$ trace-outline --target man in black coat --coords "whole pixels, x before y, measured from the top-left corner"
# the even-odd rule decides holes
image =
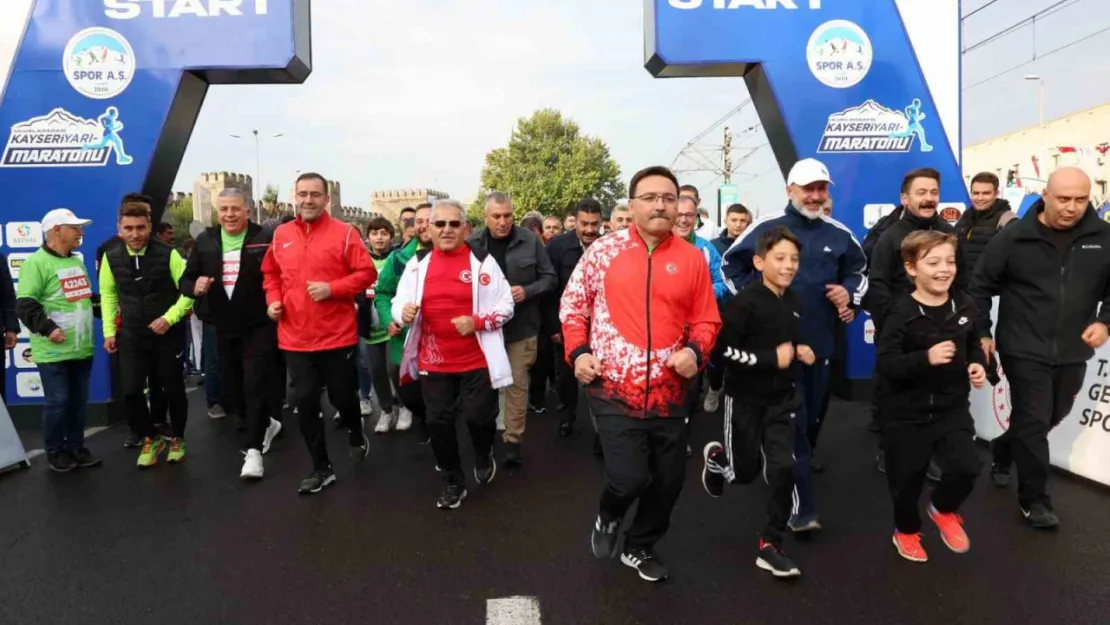
[[[965,210],[955,225],[955,230],[964,253],[969,272],[974,272],[980,257],[989,243],[1001,229],[1017,218],[1008,201],[999,198],[999,179],[994,173],[982,172],[973,177],[970,184],[971,208]]]
[[[1008,431],[993,442],[992,482],[1002,487],[1007,484],[1011,461],[1017,465],[1019,505],[1027,522],[1037,529],[1054,529],[1059,523],[1046,490],[1050,459],[1047,435],[1069,414],[1085,377],[1087,362],[1107,340],[1110,306],[1110,225],[1100,219],[1090,201],[1091,179],[1079,168],[1060,168],[1050,176],[1043,197],[1020,220],[993,239],[984,252],[970,289],[978,308],[983,347],[988,354],[997,351],[1009,381],[1012,410]],[[990,311],[993,297],[999,297],[998,323],[992,337]]]
[[[218,198],[218,218],[220,226],[207,229],[197,238],[195,251],[190,256],[180,283],[182,293],[195,299],[195,313],[202,320],[215,326],[221,366],[221,385],[235,397],[235,404],[243,410],[247,428],[246,458],[240,476],[245,479],[257,479],[263,476],[262,456],[283,425],[270,417],[281,401],[280,396],[284,381],[279,377],[277,327],[268,317],[261,267],[273,232],[249,221],[246,197],[239,189],[229,188],[221,192]]]

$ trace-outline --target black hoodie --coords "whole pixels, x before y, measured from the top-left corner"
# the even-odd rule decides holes
[[[1062,253],[1048,237],[1047,228],[1037,219],[1045,207],[1042,199],[1032,206],[1021,220],[1006,228],[988,244],[973,279],[970,292],[979,311],[981,334],[990,337],[992,297],[999,296],[998,323],[994,333],[1000,355],[1028,359],[1052,365],[1083,364],[1093,356],[1093,349],[1082,341],[1081,334],[1095,320],[1110,324],[1110,225],[1100,219],[1091,204],[1077,224],[1069,232],[1068,244]]]
[[[972,207],[964,211],[954,227],[957,235],[960,239],[960,244],[963,248],[968,271],[973,273],[977,265],[978,261],[988,244],[1006,223],[1000,220],[1007,212],[1011,213],[1010,220],[1014,218],[1011,207],[1008,201],[1001,199],[997,199],[990,208],[984,211],[977,210]]]
[[[722,328],[714,349],[714,355],[724,363],[726,374],[723,388],[728,396],[769,403],[776,403],[788,397],[799,369],[795,360],[788,369],[778,369],[777,347],[784,343],[798,344],[802,310],[801,299],[789,288],[780,297],[759,281],[749,285],[726,303],[722,312]]]

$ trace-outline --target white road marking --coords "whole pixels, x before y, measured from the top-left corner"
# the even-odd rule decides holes
[[[512,597],[487,600],[487,610],[486,625],[541,625],[541,616],[539,600],[535,597],[523,596],[516,596]]]

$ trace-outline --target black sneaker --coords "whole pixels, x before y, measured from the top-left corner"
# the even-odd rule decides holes
[[[1008,486],[1010,482],[1010,467],[1002,465],[997,463],[993,463],[990,470],[990,480],[993,485],[999,488],[1004,488]]]
[[[887,471],[885,461],[885,454],[883,450],[879,450],[876,457],[876,463],[878,471],[886,475]]]
[[[84,468],[94,467],[102,463],[102,459],[101,458],[91,453],[87,448],[81,447],[71,454],[71,456],[77,466]]]
[[[484,460],[476,456],[475,461],[474,474],[476,481],[480,484],[488,484],[492,482],[496,473],[496,463],[493,450],[491,449],[489,454]]]
[[[464,485],[460,483],[448,483],[445,487],[442,493],[436,501],[437,508],[442,509],[457,509],[465,498],[468,493]]]
[[[943,476],[940,468],[935,461],[931,459],[926,473],[926,477],[929,481],[936,482],[940,482]]]
[[[759,543],[759,554],[756,563],[759,568],[769,572],[776,577],[783,578],[796,577],[801,575],[799,568],[790,560],[780,548],[761,539]]]
[[[130,431],[125,440],[122,446],[127,449],[137,448],[141,447],[142,443],[142,438],[136,433],[134,431]]]
[[[714,498],[718,498],[722,496],[726,482],[724,475],[710,470],[711,464],[720,469],[719,463],[715,460],[715,456],[724,455],[725,451],[722,445],[717,442],[710,442],[704,447],[703,452],[704,464],[702,474],[702,483],[707,493]]]
[[[1028,509],[1022,508],[1022,513],[1028,523],[1034,528],[1047,530],[1056,529],[1060,523],[1059,519],[1052,510],[1042,503],[1035,503]]]
[[[604,524],[599,514],[595,522],[595,525],[592,531],[590,540],[592,554],[599,559],[608,559],[614,557],[617,544],[617,533],[620,523],[620,518]]]
[[[636,569],[641,578],[650,582],[657,582],[666,579],[668,574],[666,567],[657,557],[653,550],[646,548],[633,547],[625,549],[621,556],[621,562],[627,566]]]
[[[816,454],[812,454],[810,460],[810,464],[811,472],[816,474],[823,473],[825,469],[825,467]]]
[[[428,445],[431,441],[431,437],[426,425],[422,420],[415,423],[415,428],[417,435],[418,443],[421,445]]]
[[[47,460],[50,469],[55,472],[62,473],[71,471],[78,466],[72,456],[64,451],[55,451],[47,454]]]
[[[505,443],[505,458],[504,463],[506,467],[513,468],[518,468],[522,466],[522,456],[520,443]]]
[[[573,433],[573,424],[565,420],[560,422],[558,430],[559,436],[564,437],[570,437]]]
[[[604,454],[603,448],[601,442],[600,435],[595,434],[594,438],[593,447],[593,455],[597,458],[603,458]]]
[[[364,420],[360,417],[358,427],[349,431],[349,455],[357,462],[362,462],[368,457],[370,441],[365,431]]]
[[[326,487],[336,482],[336,476],[330,467],[326,469],[318,469],[301,481],[298,492],[302,494],[317,493]]]

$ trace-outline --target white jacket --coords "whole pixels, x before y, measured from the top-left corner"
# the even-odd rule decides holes
[[[470,265],[472,278],[473,314],[482,321],[475,335],[486,360],[493,389],[510,386],[513,382],[512,372],[503,338],[502,327],[513,317],[514,305],[510,286],[493,257],[483,250],[470,250]],[[431,253],[418,253],[407,264],[399,282],[391,307],[394,320],[401,323],[404,306],[411,303],[421,304]],[[419,375],[419,347],[422,330],[421,313],[419,311],[406,338],[400,369],[401,384]]]

